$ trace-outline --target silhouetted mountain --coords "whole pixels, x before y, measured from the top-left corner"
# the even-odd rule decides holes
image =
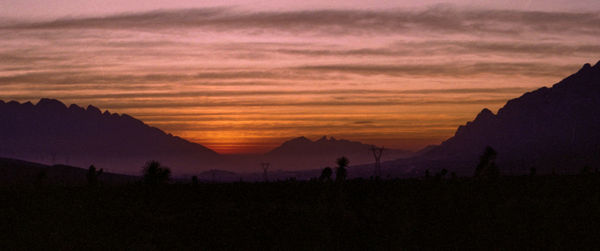
[[[341,156],[345,156],[351,161],[351,165],[373,163],[374,157],[371,149],[372,145],[364,144],[360,142],[341,139],[336,139],[333,137],[328,138],[325,136],[317,140],[313,141],[304,137],[295,138],[285,142],[278,147],[265,154],[264,159],[272,163],[276,169],[291,170],[303,170],[317,168],[321,168],[327,166],[335,166],[335,160]],[[386,149],[382,156],[382,160],[391,160],[410,156],[411,152],[402,150]]]
[[[10,185],[14,184],[23,185],[29,184],[50,185],[56,184],[67,185],[83,185],[87,184],[86,176],[89,170],[85,169],[63,165],[56,165],[50,166],[36,163],[13,159],[0,158],[0,185]],[[98,177],[99,181],[104,184],[121,184],[130,182],[134,182],[139,178],[131,176],[108,173],[104,172]]]
[[[269,173],[274,180],[279,179],[279,180],[296,177],[299,178],[312,178],[307,174],[320,174],[322,168],[328,166],[334,167],[336,159],[342,156],[348,157],[350,161],[350,165],[369,164],[374,162],[374,158],[370,148],[373,146],[354,141],[324,137],[317,140],[313,141],[304,137],[298,137],[287,141],[265,154],[241,155],[224,155],[223,163],[217,167],[223,169],[232,170],[239,173],[244,180],[263,180],[263,171],[260,163],[266,162],[270,163]],[[383,154],[382,160],[392,160],[400,158],[405,158],[412,155],[412,152],[402,150],[390,149],[386,149]],[[240,180],[238,175],[234,180]]]
[[[0,101],[0,156],[22,159],[45,163],[66,163],[81,166],[95,165],[106,170],[137,174],[146,160],[155,159],[172,168],[175,172],[192,174],[214,168],[247,172],[254,172],[253,179],[260,180],[260,162],[271,162],[270,172],[284,177],[311,174],[325,166],[334,166],[336,157],[345,156],[350,159],[349,177],[372,176],[373,157],[368,145],[357,142],[324,137],[315,141],[300,137],[286,142],[264,155],[222,156],[205,147],[165,133],[127,115],[103,113],[96,107],[89,106],[85,109],[75,105],[67,107],[59,101],[43,98],[38,104]],[[549,88],[544,87],[511,100],[495,114],[487,109],[483,109],[474,120],[458,128],[455,135],[438,146],[426,148],[409,159],[406,151],[386,150],[382,160],[399,159],[383,162],[383,176],[422,175],[425,169],[430,169],[432,174],[443,168],[465,175],[472,175],[485,146],[492,146],[497,152],[497,163],[502,173],[526,173],[534,166],[540,173],[553,171],[575,173],[587,165],[593,168],[600,167],[600,61],[594,67],[587,63],[582,69]],[[222,173],[232,179],[236,174]]]
[[[283,143],[266,154],[267,156],[288,155],[311,155],[315,156],[324,155],[329,155],[336,156],[360,154],[361,155],[366,155],[370,157],[370,161],[372,161],[371,145],[366,144],[356,141],[352,141],[341,139],[336,139],[333,137],[328,138],[324,136],[317,140],[313,141],[302,136],[290,140]],[[410,154],[410,152],[402,150],[386,149],[386,153],[394,156],[399,155],[405,155]]]
[[[429,145],[425,147],[420,150],[419,150],[413,154],[415,155],[413,156],[419,156],[425,154],[438,147],[437,145]]]
[[[145,161],[152,159],[159,160],[177,172],[199,170],[210,165],[220,155],[205,147],[165,133],[159,129],[151,127],[136,119],[126,114],[121,115],[107,111],[103,113],[97,108],[90,105],[86,109],[73,104],[68,107],[59,101],[51,99],[41,99],[36,105],[29,102],[21,104],[14,101],[6,103],[0,100],[0,156],[51,164],[61,163],[79,166],[88,166],[92,164],[114,172],[138,174]]]
[[[454,136],[445,141],[441,145],[429,150],[421,156],[408,160],[400,160],[388,165],[412,169],[421,173],[426,169],[434,169],[448,168],[467,175],[472,175],[479,156],[488,144],[498,152],[497,162],[502,172],[516,174],[528,172],[533,166],[539,171],[548,173],[552,171],[574,173],[579,171],[586,165],[600,168],[600,61],[595,65],[585,64],[579,71],[549,88],[544,87],[511,100],[495,114],[484,108],[473,121],[459,127]]]
[[[126,114],[121,115],[100,110],[90,104],[86,109],[73,104],[68,107],[58,100],[48,99],[41,99],[37,104],[0,101],[0,143],[0,157],[20,159],[53,165],[58,163],[79,166],[87,166],[93,164],[100,168],[114,172],[139,175],[145,162],[149,160],[158,160],[164,165],[170,167],[176,175],[190,175],[199,174],[204,178],[203,170],[214,169],[232,170],[246,172],[260,172],[259,163],[264,162],[271,162],[271,172],[281,174],[285,177],[290,177],[288,171],[297,170],[317,169],[327,166],[333,166],[336,158],[347,155],[353,165],[373,162],[373,157],[369,145],[358,142],[324,137],[314,142],[302,136],[286,142],[266,154],[234,156],[222,156],[203,146],[166,133],[157,128],[151,127]],[[384,152],[383,161],[409,156],[410,152],[390,149]],[[233,180],[233,175],[221,173],[217,176],[226,176]],[[262,175],[257,175],[256,179],[262,179]]]

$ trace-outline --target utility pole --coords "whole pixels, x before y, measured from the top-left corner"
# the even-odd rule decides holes
[[[375,159],[375,166],[374,173],[375,177],[380,177],[381,175],[381,164],[380,160],[383,152],[384,151],[384,147],[376,147],[374,144],[371,148],[371,150]]]
[[[268,182],[268,170],[270,166],[270,163],[266,162],[262,162],[261,164],[263,171],[263,176],[264,182]]]

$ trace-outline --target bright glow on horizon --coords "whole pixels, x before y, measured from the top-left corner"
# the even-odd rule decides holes
[[[536,6],[522,6],[517,10],[497,10],[498,6],[474,9],[445,5],[387,10],[367,10],[330,7],[297,11],[274,8],[257,11],[243,11],[238,8],[204,8],[139,12],[132,4],[130,13],[89,18],[83,17],[36,22],[0,21],[0,67],[1,100],[36,101],[43,97],[56,98],[68,104],[93,105],[119,113],[127,113],[151,125],[224,153],[264,152],[291,138],[303,135],[313,139],[326,135],[394,148],[417,149],[430,144],[437,144],[452,135],[458,126],[470,120],[484,107],[495,111],[508,100],[528,91],[557,82],[587,62],[594,63],[600,58],[600,15],[596,12],[528,11]],[[43,16],[41,12],[23,14],[23,19]],[[554,1],[549,6],[560,6],[561,1]],[[84,7],[80,13],[89,14]],[[66,10],[57,11],[58,17]]]

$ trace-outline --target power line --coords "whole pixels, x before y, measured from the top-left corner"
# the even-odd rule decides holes
[[[270,166],[270,163],[266,162],[263,162],[262,161],[261,166],[263,170],[263,178],[264,182],[268,182],[268,170]]]
[[[375,159],[375,163],[374,174],[375,177],[380,177],[381,175],[381,164],[380,160],[383,152],[385,148],[383,147],[377,147],[374,145],[372,145],[371,150]]]

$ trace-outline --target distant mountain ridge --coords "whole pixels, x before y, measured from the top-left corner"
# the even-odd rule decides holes
[[[123,173],[138,174],[141,167],[145,161],[152,159],[159,159],[179,171],[185,171],[191,167],[213,162],[219,157],[217,153],[203,146],[166,133],[157,128],[146,125],[141,121],[125,114],[121,115],[107,111],[103,113],[97,108],[90,105],[85,109],[74,104],[68,107],[58,100],[43,98],[35,105],[30,102],[20,103],[13,101],[6,103],[0,100],[0,156],[27,160],[50,164],[61,163],[85,167],[91,164],[108,167],[113,171]]]
[[[0,158],[0,186],[11,185],[58,185],[87,185],[87,177],[88,170],[81,168],[63,165],[55,165],[51,166],[19,160],[13,159]],[[104,172],[97,178],[101,184],[121,184],[132,183],[140,179],[137,177]]]
[[[353,141],[324,136],[319,139],[314,141],[302,136],[287,141],[264,155],[265,159],[276,164],[277,166],[286,165],[291,168],[286,168],[285,170],[304,170],[329,166],[335,166],[335,160],[342,156],[348,157],[351,165],[373,163],[375,160],[371,150],[372,145],[362,143],[357,141]],[[390,160],[407,157],[411,156],[412,152],[403,150],[391,149],[385,149],[381,160]],[[287,160],[292,156],[297,156],[296,162],[291,163]]]
[[[84,167],[93,164],[113,172],[132,174],[138,174],[146,160],[157,159],[173,169],[174,173],[197,174],[211,178],[214,172],[201,172],[208,170],[218,169],[260,173],[260,162],[271,162],[271,172],[285,175],[312,175],[322,167],[335,165],[335,159],[343,155],[350,159],[349,177],[367,177],[372,175],[373,156],[369,149],[370,145],[352,141],[323,137],[315,141],[302,137],[290,139],[264,155],[232,156],[221,155],[203,146],[166,133],[129,116],[102,112],[97,108],[90,105],[85,109],[76,105],[66,106],[58,100],[42,99],[37,104],[0,101],[0,156],[50,164],[62,163]],[[511,100],[495,114],[488,109],[483,109],[473,120],[459,127],[454,136],[437,146],[430,146],[414,154],[400,150],[386,150],[383,155],[383,176],[419,176],[429,169],[432,173],[444,168],[462,175],[471,175],[484,148],[491,145],[498,153],[497,162],[502,173],[523,174],[535,167],[539,173],[559,172],[576,173],[586,165],[595,168],[600,168],[600,61],[593,66],[587,63],[577,72],[549,88],[544,87]],[[226,173],[230,180],[236,179],[236,173]],[[307,172],[286,172],[305,170]],[[260,180],[260,175],[252,179]]]
[[[35,104],[29,102],[21,103],[14,101],[6,102],[0,101],[0,157],[19,159],[51,165],[58,164],[86,167],[92,164],[113,172],[138,175],[147,160],[157,160],[171,168],[176,175],[190,175],[197,174],[204,176],[203,171],[217,169],[240,172],[256,172],[261,162],[270,162],[273,170],[302,170],[333,166],[336,159],[344,155],[351,159],[351,164],[370,163],[374,161],[369,145],[358,142],[324,137],[315,141],[300,137],[285,142],[280,146],[265,154],[237,156],[221,155],[206,147],[166,133],[159,129],[148,125],[126,114],[111,113],[90,105],[84,108],[74,104],[68,106],[57,100],[44,98]],[[389,160],[407,156],[410,152],[390,149],[385,151],[384,159]]]
[[[284,154],[316,154],[314,155],[323,154],[344,154],[369,152],[372,145],[362,143],[357,141],[353,141],[342,139],[336,139],[333,137],[324,136],[317,140],[313,141],[303,136],[301,136],[284,142],[279,146],[268,152],[267,155]],[[406,153],[408,151],[390,150],[390,151]]]
[[[553,171],[573,173],[577,172],[585,166],[600,167],[600,61],[593,66],[587,63],[576,73],[555,84],[550,88],[545,87],[526,93],[520,97],[510,100],[495,114],[488,109],[483,109],[473,121],[459,127],[454,136],[448,139],[438,146],[430,149],[421,156],[408,160],[402,160],[387,164],[393,167],[409,169],[421,173],[426,169],[448,168],[466,175],[472,174],[479,156],[486,146],[492,146],[498,153],[498,164],[503,172],[516,174],[529,172],[532,167],[539,171],[548,173]]]

